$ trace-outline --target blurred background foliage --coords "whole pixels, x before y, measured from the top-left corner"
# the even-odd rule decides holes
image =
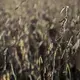
[[[1,0],[0,11],[0,80],[80,80],[78,71],[80,70],[80,63],[79,65],[80,57],[80,53],[79,55],[80,49],[80,9],[79,11],[80,4],[79,6],[80,1],[78,0],[69,0],[71,1],[65,0],[42,0],[44,1],[38,0],[24,0],[26,1],[18,0],[3,0],[2,2]],[[75,65],[77,70],[73,69],[73,65],[74,67]]]

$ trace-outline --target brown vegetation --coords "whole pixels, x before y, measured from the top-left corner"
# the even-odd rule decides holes
[[[72,74],[71,68],[75,65],[77,70],[79,71],[80,69],[80,63],[79,65],[80,58],[80,53],[79,55],[80,49],[80,17],[79,4],[79,0],[69,0],[71,1],[64,0],[60,1],[62,0],[46,0],[48,1],[43,0],[42,2],[39,0],[34,0],[36,1],[30,0],[23,1],[21,0],[14,0],[16,1],[10,0],[3,1],[5,0],[1,1],[0,16],[0,80],[74,80],[76,79],[77,80],[78,77],[74,79],[74,77],[73,75],[77,74],[76,71],[73,73]]]

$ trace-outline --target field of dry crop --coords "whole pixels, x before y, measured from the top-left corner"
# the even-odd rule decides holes
[[[0,0],[0,80],[80,80],[80,1],[78,0]]]

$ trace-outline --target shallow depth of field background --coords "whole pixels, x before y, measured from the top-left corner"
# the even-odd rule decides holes
[[[80,68],[80,62],[79,64],[80,58],[80,13],[80,1],[78,0],[0,0],[0,80],[72,80],[78,79],[77,74],[76,72],[72,72],[71,70],[73,66],[76,66],[76,68],[79,72]],[[74,79],[74,74],[76,78]]]

